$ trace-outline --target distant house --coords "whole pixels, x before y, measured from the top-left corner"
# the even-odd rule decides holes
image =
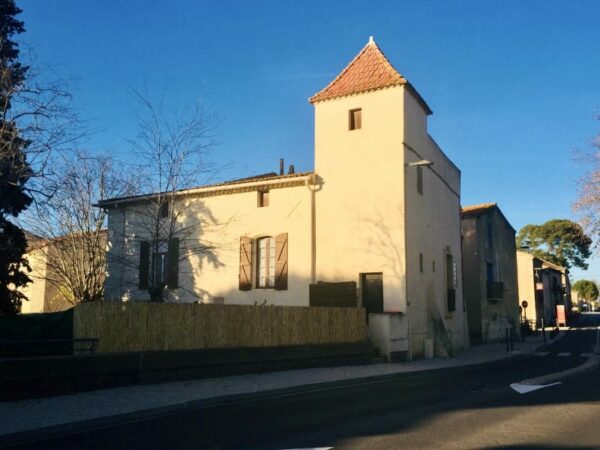
[[[29,232],[25,232],[28,244],[25,256],[29,263],[32,271],[27,274],[32,281],[26,287],[21,289],[28,299],[22,302],[20,313],[31,313],[54,312],[65,310],[72,307],[77,301],[70,301],[67,297],[66,290],[61,290],[59,286],[64,278],[58,275],[59,271],[69,267],[68,260],[63,264],[57,264],[57,258],[69,258],[74,256],[73,252],[80,253],[87,258],[86,243],[82,241],[81,245],[77,245],[78,239],[69,239],[66,248],[62,249],[63,238],[48,239],[37,236]],[[102,231],[100,235],[104,243],[106,238],[106,231]],[[78,256],[72,259],[74,265],[78,260]],[[81,276],[86,276],[82,271]],[[82,269],[79,267],[72,270]],[[104,251],[104,244],[101,250]]]
[[[561,319],[561,309],[567,315],[571,309],[571,294],[568,270],[563,267],[544,260],[524,251],[518,250],[517,255],[518,281],[519,287],[519,302],[527,301],[527,306],[523,311],[523,315],[536,327],[542,327],[542,318],[544,326],[553,325],[558,325],[557,318]]]
[[[515,231],[495,202],[463,207],[461,211],[464,292],[471,343],[498,340],[504,338],[506,328],[519,329],[519,321]]]
[[[173,201],[180,214],[178,226],[198,230],[185,241],[198,245],[210,243],[206,252],[194,252],[181,240],[150,242],[151,237],[141,225],[144,204],[152,195],[102,200],[99,205],[108,211],[109,248],[106,299],[148,301],[147,283],[148,276],[166,280],[169,301],[310,306],[310,286],[323,282],[355,282],[357,303],[367,309],[371,339],[389,359],[423,356],[425,346],[441,355],[452,354],[468,345],[462,293],[460,226],[460,172],[427,132],[427,118],[433,112],[411,84],[390,63],[372,39],[331,83],[309,99],[315,110],[315,170],[307,173],[272,174],[190,189],[177,194]]]
[[[28,275],[32,281],[25,287],[20,290],[27,296],[28,301],[23,301],[21,307],[21,313],[36,313],[49,312],[67,308],[60,308],[64,300],[58,289],[46,279],[50,276],[47,261],[47,256],[49,241],[31,233],[25,232],[28,245],[25,256],[32,270]]]

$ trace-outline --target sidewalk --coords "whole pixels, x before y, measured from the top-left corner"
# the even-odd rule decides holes
[[[515,350],[507,354],[505,344],[487,344],[474,347],[452,359],[436,359],[397,363],[385,363],[366,365],[307,369],[196,380],[147,385],[138,385],[36,399],[0,403],[0,441],[9,434],[34,431],[40,434],[65,431],[69,428],[90,427],[98,424],[163,414],[183,408],[198,407],[220,404],[268,395],[289,395],[295,392],[331,388],[336,385],[366,382],[402,374],[487,363],[533,352],[543,344],[542,336],[528,337],[525,343],[515,342]]]

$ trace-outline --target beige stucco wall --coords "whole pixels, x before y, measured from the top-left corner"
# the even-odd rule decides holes
[[[177,204],[176,209],[183,211],[178,226],[192,229],[194,242],[188,245],[196,248],[200,245],[211,246],[210,250],[189,256],[179,264],[179,288],[169,293],[169,300],[177,302],[211,302],[217,297],[223,297],[226,304],[265,304],[307,306],[309,301],[310,260],[310,191],[305,185],[292,187],[270,188],[269,206],[258,208],[256,188],[245,192],[186,199],[184,208]],[[140,226],[141,216],[135,213],[135,207],[110,209],[109,218],[108,276],[105,295],[109,299],[120,299],[149,300],[148,293],[138,289],[139,240],[144,238],[144,227]],[[256,238],[263,236],[275,236],[282,233],[288,233],[288,289],[279,291],[272,289],[253,289],[249,291],[239,291],[238,286],[241,235]],[[180,242],[180,254],[184,255],[186,243]],[[123,253],[130,264],[122,264],[121,259]]]
[[[533,261],[533,256],[523,251],[516,251],[517,259],[518,289],[518,301],[520,306],[524,300],[528,302],[528,306],[525,311],[527,319],[535,322],[537,318],[535,303],[535,287]]]
[[[322,181],[322,189],[316,194],[317,279],[321,281],[356,281],[358,286],[360,273],[383,272],[384,312],[406,312],[404,208],[403,182],[404,155],[402,149],[404,113],[403,108],[403,87],[396,87],[322,102],[315,104],[315,170]],[[362,128],[357,130],[349,130],[349,110],[362,108]]]
[[[405,191],[406,211],[405,215],[406,237],[406,275],[413,358],[422,356],[425,339],[434,338],[435,353],[441,356],[468,347],[468,338],[463,298],[460,217],[460,172],[446,156],[427,132],[427,115],[422,106],[410,92],[405,90],[403,107],[406,120],[404,128],[403,152],[407,163],[424,159],[434,162],[433,166],[423,168],[423,195],[417,191],[417,167],[406,167],[405,172]],[[445,261],[447,253],[452,255],[455,267],[456,311],[448,312]],[[423,273],[419,266],[419,254],[423,255]]]
[[[40,249],[35,249],[28,252],[25,256],[31,267],[32,271],[28,275],[32,282],[21,290],[27,297],[29,301],[23,301],[21,309],[21,313],[37,313],[44,312],[45,298],[48,281],[45,280],[47,267],[45,253]]]
[[[445,354],[467,347],[466,330],[462,294],[460,216],[460,173],[427,133],[427,115],[420,103],[403,86],[317,103],[315,107],[315,168],[324,185],[317,195],[317,279],[325,281],[358,280],[361,272],[383,272],[384,312],[408,314],[409,320],[402,321],[409,329],[412,357],[419,357],[423,352],[423,340],[437,336],[437,354]],[[453,256],[456,267],[456,312],[447,312],[445,256],[448,252]],[[417,168],[404,165],[422,159],[433,161],[434,167],[424,169],[424,195],[418,194],[416,187]],[[362,108],[362,129],[349,131],[348,126],[349,110]],[[419,253],[424,253],[425,271],[421,273],[419,267]],[[433,260],[438,268],[433,272]]]

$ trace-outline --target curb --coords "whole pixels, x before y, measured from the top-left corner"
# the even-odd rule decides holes
[[[382,383],[405,379],[412,379],[430,376],[444,371],[459,372],[481,367],[498,365],[504,363],[508,360],[527,356],[527,353],[513,353],[496,360],[451,367],[421,370],[419,371],[368,376],[364,377],[308,384],[254,392],[227,395],[150,408],[112,415],[49,426],[28,430],[0,435],[0,448],[6,448],[10,446],[32,444],[38,441],[62,437],[71,434],[88,432],[165,416],[203,409],[262,400],[288,397],[324,391]]]
[[[566,336],[566,331],[568,330],[560,330],[557,336],[552,339],[550,339],[546,342],[537,347],[534,351],[535,352],[545,350],[551,345],[557,342]]]

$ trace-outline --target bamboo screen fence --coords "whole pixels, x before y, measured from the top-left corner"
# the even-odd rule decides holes
[[[76,307],[74,313],[74,338],[99,338],[98,352],[152,351],[242,347],[259,347],[360,342],[367,339],[365,310],[361,308],[270,306],[175,304],[167,304],[140,302],[116,303],[99,302],[82,304]]]

